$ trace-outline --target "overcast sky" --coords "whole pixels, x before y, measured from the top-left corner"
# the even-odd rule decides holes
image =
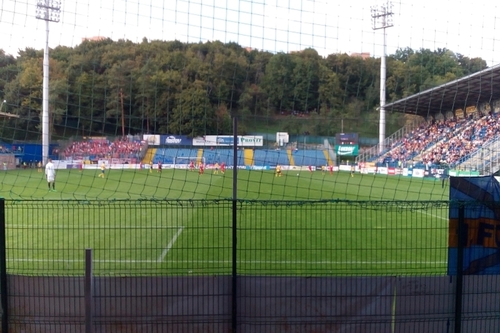
[[[122,0],[62,0],[60,23],[50,23],[49,45],[52,49],[58,45],[77,46],[84,37],[103,36],[116,40],[125,38],[139,43],[144,37],[149,39],[172,40],[176,39],[185,42],[216,40],[231,42],[273,52],[287,52],[312,47],[324,56],[333,53],[369,52],[372,56],[379,57],[383,51],[383,30],[373,30],[371,7],[387,3],[378,0]],[[398,48],[446,48],[469,57],[482,57],[490,66],[500,63],[500,5],[493,1],[472,0],[393,0],[393,27],[386,29],[387,39],[387,54],[392,54]],[[43,50],[45,42],[45,22],[36,19],[36,5],[39,0],[0,0],[0,35],[1,47],[8,53],[17,55],[17,50],[27,47]]]

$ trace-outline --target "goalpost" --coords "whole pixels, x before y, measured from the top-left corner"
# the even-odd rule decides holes
[[[205,165],[205,159],[204,157],[192,156],[183,156],[181,157],[175,157],[174,160],[174,168],[188,168],[190,163],[193,162],[196,168],[198,168],[198,165],[201,163]]]

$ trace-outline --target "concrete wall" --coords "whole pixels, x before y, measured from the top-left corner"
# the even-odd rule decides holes
[[[238,332],[385,332],[454,332],[456,283],[452,277],[320,277],[316,278],[296,277],[245,277],[238,277],[237,296],[237,312]],[[94,332],[231,332],[232,294],[232,278],[228,276],[205,277],[100,277],[94,279]],[[85,331],[84,319],[85,315],[83,277],[42,277],[8,276],[10,332],[31,332],[46,333],[69,332],[76,333]],[[462,319],[462,332],[500,332],[500,278],[496,276],[465,276],[464,281],[464,297]]]

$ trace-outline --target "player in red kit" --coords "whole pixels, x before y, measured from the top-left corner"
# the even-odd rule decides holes
[[[204,173],[204,165],[205,164],[201,163],[199,165],[199,173],[200,175]]]
[[[225,172],[225,164],[223,161],[220,166],[220,170],[223,175]]]
[[[189,164],[189,170],[192,171],[195,169],[194,161],[191,161]]]
[[[328,168],[330,174],[333,175],[333,165],[329,165]]]

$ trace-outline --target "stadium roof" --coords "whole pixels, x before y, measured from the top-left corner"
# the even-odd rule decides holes
[[[500,99],[500,64],[481,71],[428,90],[424,91],[385,105],[386,111],[402,112],[414,114],[426,117],[429,115],[434,115],[441,112],[444,113],[461,109],[471,106],[478,106],[483,103],[495,100]]]

